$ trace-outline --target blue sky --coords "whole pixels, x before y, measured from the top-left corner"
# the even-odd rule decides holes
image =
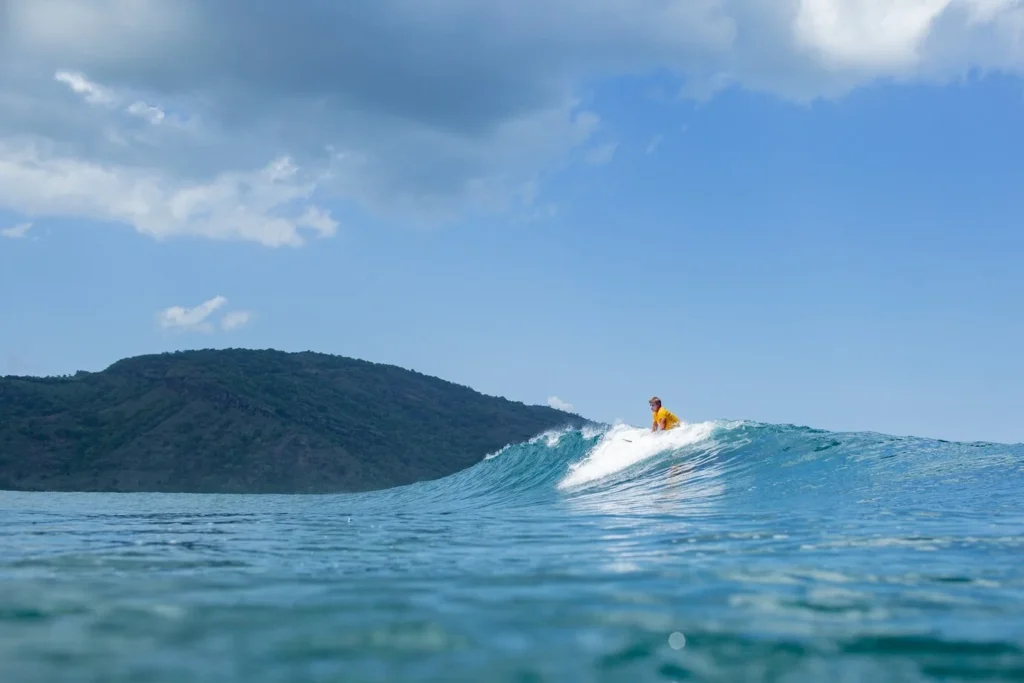
[[[241,4],[200,2],[11,0],[2,35],[0,150],[0,374],[58,374],[99,369],[124,356],[182,348],[241,347],[323,351],[397,364],[532,404],[558,397],[591,418],[647,424],[646,398],[656,393],[684,419],[737,418],[966,440],[1024,441],[1023,271],[1024,99],[1024,7],[1010,1],[865,2],[822,0],[786,3],[569,1],[557,8],[525,0],[515,12],[454,0],[417,7],[387,1],[365,8],[265,3],[209,42]]]

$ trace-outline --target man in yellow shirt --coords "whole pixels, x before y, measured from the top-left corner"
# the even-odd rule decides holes
[[[656,396],[650,399],[649,404],[653,414],[653,418],[652,431],[667,430],[675,428],[679,426],[680,422],[679,418],[662,406],[661,399]]]

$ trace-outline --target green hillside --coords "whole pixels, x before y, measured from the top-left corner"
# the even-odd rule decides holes
[[[397,367],[323,354],[231,349],[192,351],[134,357],[119,361],[103,371],[64,378],[0,377],[0,490],[219,492],[260,493],[361,491],[389,487],[448,475],[471,465],[508,443],[523,441],[549,428],[587,423],[583,418],[543,406],[530,406],[478,393],[469,388]]]

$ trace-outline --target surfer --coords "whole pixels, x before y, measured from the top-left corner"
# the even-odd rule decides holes
[[[658,431],[659,429],[663,431],[675,428],[680,425],[680,421],[678,417],[662,406],[661,399],[656,396],[649,399],[649,405],[652,411],[653,415],[652,431]]]

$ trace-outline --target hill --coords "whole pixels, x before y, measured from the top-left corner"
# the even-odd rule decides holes
[[[122,359],[103,371],[60,378],[0,377],[0,490],[280,493],[351,492],[385,488],[448,475],[473,464],[509,443],[522,441],[551,428],[588,422],[575,414],[484,395],[469,388],[398,367],[324,354],[230,349],[175,352]]]

